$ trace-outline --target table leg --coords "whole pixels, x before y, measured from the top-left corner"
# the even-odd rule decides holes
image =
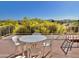
[[[27,53],[29,59],[31,57],[30,54],[30,47],[28,50],[28,55]]]
[[[24,50],[24,45],[22,45],[22,56],[25,57]]]

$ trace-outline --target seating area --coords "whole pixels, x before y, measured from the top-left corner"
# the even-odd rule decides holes
[[[4,57],[9,58],[61,58],[66,57],[64,58],[73,57],[79,57],[79,55],[78,48],[79,50],[78,45],[78,41],[75,42],[74,39],[78,38],[78,35],[74,35],[73,39],[72,36],[73,35],[61,35],[63,36],[57,35],[44,35],[48,38],[47,39],[39,42],[28,43],[24,43],[20,41],[19,42],[19,38],[23,35],[19,36],[18,34],[18,36],[12,35],[10,36],[8,36],[3,39],[0,40],[0,50],[1,48],[0,53],[0,58],[6,58]],[[36,33],[32,35],[37,35]],[[37,34],[39,35],[41,34]],[[15,39],[17,40],[14,40]],[[77,48],[74,48],[75,47]]]

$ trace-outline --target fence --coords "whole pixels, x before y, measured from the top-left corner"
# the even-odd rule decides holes
[[[12,34],[15,27],[10,25],[5,25],[7,26],[0,26],[0,36],[12,35],[10,34]],[[50,33],[46,34],[48,33],[43,33],[43,35],[51,35],[49,34],[56,35],[62,35],[59,33]],[[33,33],[15,33],[18,35],[31,35]],[[72,34],[77,34],[75,33],[74,33]],[[77,33],[79,33],[78,31]],[[63,34],[63,33],[62,32],[62,34]]]
[[[3,36],[9,35],[12,34],[13,30],[13,26],[0,26],[0,37]]]

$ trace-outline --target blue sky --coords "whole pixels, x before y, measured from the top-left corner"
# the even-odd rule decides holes
[[[50,2],[46,1],[48,2],[44,1],[39,1],[41,2],[37,1],[38,2],[32,1],[31,2],[27,1],[26,2],[24,1],[25,2],[20,1],[14,2],[10,1],[12,2],[6,1],[8,2],[0,2],[0,19],[10,19],[8,18],[13,19],[21,19],[26,16],[29,17],[36,17],[44,19],[52,19],[50,18],[55,19],[62,19],[66,18],[71,19],[78,19],[79,17],[79,2],[78,1],[74,2],[76,1],[71,2],[70,0],[70,2],[68,1],[69,2],[65,1],[67,2],[63,1],[65,2],[59,1],[61,2],[57,1],[58,2],[54,1],[51,2],[50,0]]]

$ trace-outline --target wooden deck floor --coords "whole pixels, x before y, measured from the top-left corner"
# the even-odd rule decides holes
[[[72,48],[72,50],[71,51],[70,50],[66,56],[60,47],[64,40],[58,40],[57,39],[56,40],[51,38],[51,37],[48,37],[52,39],[52,48],[51,48],[51,53],[50,53],[48,58],[79,58],[79,48]],[[5,51],[8,51],[7,49],[8,49],[8,48],[6,48],[7,46],[5,46],[7,44],[8,45],[7,43],[9,43],[9,48],[10,48],[10,44],[13,45],[11,42],[11,41],[8,40],[8,42],[5,40],[2,41],[3,43],[4,41],[7,42],[6,44],[5,43],[3,45],[0,46],[0,56],[2,54],[2,51],[6,50]],[[18,52],[20,52],[20,48],[18,48]],[[7,38],[10,39],[10,38]],[[2,46],[5,46],[5,47]],[[2,48],[4,48],[2,49]],[[1,42],[1,41],[0,41]],[[10,43],[9,43],[10,42]],[[1,43],[0,43],[1,44]],[[5,45],[4,45],[5,44]],[[5,52],[4,52],[5,53]]]

